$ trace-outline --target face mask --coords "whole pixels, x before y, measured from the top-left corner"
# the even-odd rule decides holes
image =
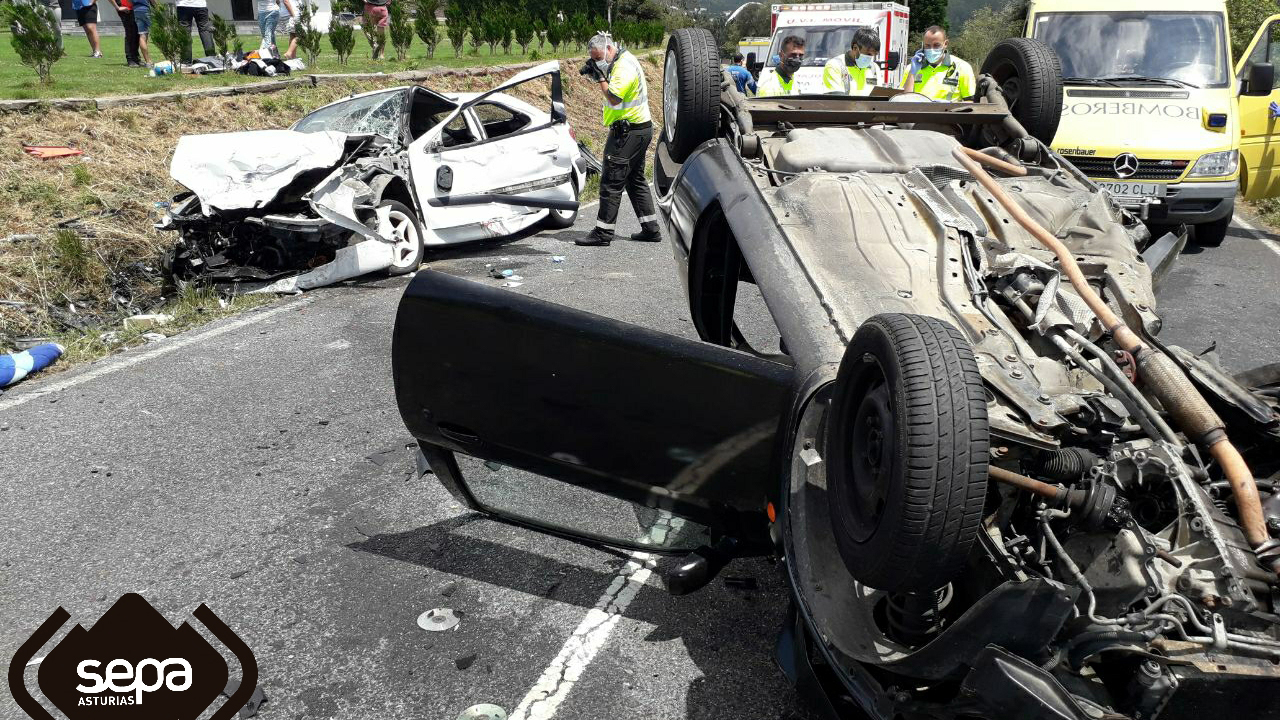
[[[856,65],[861,68],[865,69],[871,67],[874,58],[870,55],[860,54],[856,60]]]
[[[602,74],[606,77],[608,77],[610,63],[603,59],[594,61],[596,66],[597,66]]]
[[[945,50],[938,48],[929,48],[924,51],[926,60],[931,64],[937,64],[942,58]]]
[[[803,58],[797,57],[790,57],[782,62],[782,68],[789,74],[793,74],[800,69],[803,63]]]

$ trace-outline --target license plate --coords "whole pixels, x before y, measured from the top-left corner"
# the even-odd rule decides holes
[[[1128,182],[1098,181],[1097,184],[1117,198],[1152,198],[1165,197],[1167,192],[1166,184],[1158,183]]]

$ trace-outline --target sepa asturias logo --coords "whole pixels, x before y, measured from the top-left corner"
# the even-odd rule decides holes
[[[38,686],[46,698],[70,720],[106,720],[146,718],[165,718],[169,720],[194,720],[218,700],[228,681],[229,669],[221,654],[186,621],[176,629],[139,594],[131,593],[122,596],[88,631],[78,624],[51,650],[38,667]],[[249,700],[257,683],[257,665],[251,650],[203,603],[193,614],[240,662],[243,676],[235,693],[212,715],[212,720],[227,720]],[[25,665],[71,616],[59,607],[18,651],[9,668],[10,689],[16,701],[34,720],[53,720],[53,715],[27,691],[24,675]]]

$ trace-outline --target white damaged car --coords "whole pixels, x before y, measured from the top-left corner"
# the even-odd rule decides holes
[[[562,229],[574,224],[589,162],[570,131],[563,104],[559,64],[553,61],[528,69],[488,92],[447,95],[419,86],[403,86],[356,95],[313,111],[288,129],[183,136],[171,160],[171,177],[191,192],[178,195],[157,228],[177,231],[181,237],[166,259],[166,268],[179,280],[203,278],[252,283],[269,292],[294,292],[377,271],[403,275],[418,268],[426,247],[513,235],[538,223]],[[546,110],[507,93],[524,84],[526,96],[548,96]]]

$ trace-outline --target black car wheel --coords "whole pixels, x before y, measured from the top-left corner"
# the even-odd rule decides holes
[[[548,228],[555,229],[564,229],[572,227],[575,224],[578,217],[578,210],[569,211],[550,209],[546,217],[543,221],[543,225]],[[576,182],[572,179],[568,182],[574,202],[579,200],[579,193]]]
[[[936,318],[904,314],[880,314],[863,323],[848,346],[837,376],[827,430],[828,490],[834,538],[842,560],[852,576],[865,585],[890,592],[931,590],[946,584],[961,567],[978,532],[987,485],[988,435],[985,389],[971,348],[955,328]]]
[[[664,69],[663,102],[663,138],[667,143],[671,159],[680,164],[700,145],[716,135],[719,119],[721,74],[718,49],[713,35],[708,30],[697,28],[683,28],[674,32],[669,39]]]
[[[1058,128],[1062,110],[1063,88],[1061,61],[1052,47],[1042,41],[1029,38],[1010,38],[997,43],[988,55],[981,68],[981,73],[990,75],[998,82],[1014,116],[1030,135],[1046,144],[1051,144]]]

